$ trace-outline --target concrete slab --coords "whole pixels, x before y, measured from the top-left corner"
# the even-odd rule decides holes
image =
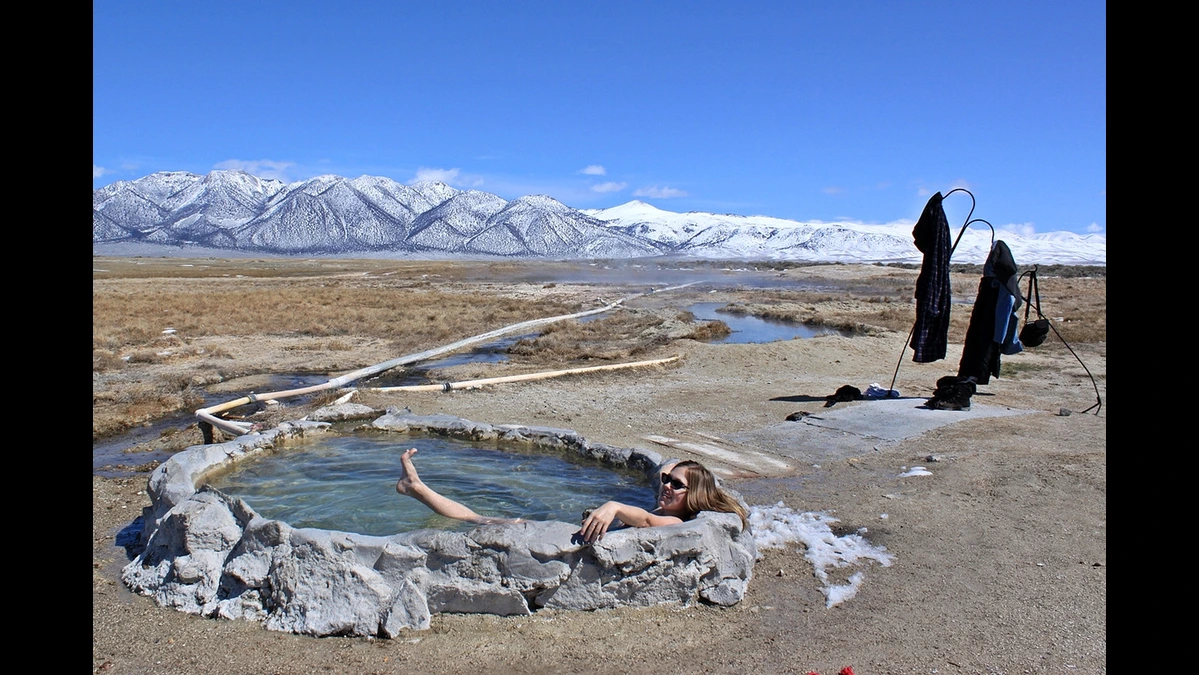
[[[935,428],[971,419],[1029,414],[1037,411],[985,405],[975,402],[970,410],[956,411],[933,410],[922,407],[926,399],[909,398],[905,399],[886,399],[838,403],[835,407],[823,410],[797,421],[786,422],[729,437],[734,442],[808,463],[847,458],[871,452],[923,434]]]
[[[969,410],[934,410],[923,407],[927,398],[909,398],[905,399],[885,399],[844,403],[804,418],[802,423],[814,426],[853,433],[865,437],[896,441],[915,437],[939,427],[970,419],[1027,414],[1035,411],[974,403]]]

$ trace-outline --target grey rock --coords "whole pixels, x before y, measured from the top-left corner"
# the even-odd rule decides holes
[[[403,629],[422,630],[429,629],[431,622],[431,616],[426,595],[419,587],[407,579],[396,586],[396,596],[380,628],[381,637],[393,638],[399,635]]]
[[[494,583],[486,583],[461,579],[446,579],[443,583],[431,582],[428,591],[428,605],[431,612],[460,613],[485,613],[503,616],[532,614],[524,598],[517,590]]]
[[[355,403],[343,403],[323,407],[314,411],[307,416],[308,420],[320,422],[331,422],[375,418],[379,416],[380,411],[369,406]]]

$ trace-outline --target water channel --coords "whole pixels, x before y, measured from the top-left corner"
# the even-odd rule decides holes
[[[730,327],[731,333],[723,338],[713,341],[719,343],[756,344],[833,334],[846,334],[838,329],[821,326],[812,326],[792,322],[771,320],[752,316],[716,311],[727,303],[697,303],[687,308],[698,319],[707,321],[720,320]]]

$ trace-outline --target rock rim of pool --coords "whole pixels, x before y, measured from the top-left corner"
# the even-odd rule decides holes
[[[362,428],[401,433],[441,434],[478,442],[518,442],[582,455],[608,465],[644,471],[649,477],[664,459],[657,452],[592,443],[572,430],[514,425],[489,425],[446,415],[419,416],[393,407],[384,412],[353,403],[324,408],[305,418],[219,444],[193,446],[172,456],[150,475],[147,489],[152,505],[142,510],[140,536],[130,550],[137,554],[122,570],[122,580],[134,591],[154,599],[160,605],[207,617],[258,621],[268,629],[306,635],[396,637],[401,631],[429,629],[432,614],[447,612],[526,616],[542,608],[584,611],[629,606],[705,603],[731,607],[744,597],[758,553],[754,537],[735,514],[704,512],[691,521],[669,526],[613,530],[593,545],[578,543],[578,525],[555,520],[479,526],[463,532],[424,529],[385,537],[293,526],[260,516],[244,501],[203,484],[207,477],[251,456],[267,452],[302,437],[331,432],[333,421],[375,418]]]

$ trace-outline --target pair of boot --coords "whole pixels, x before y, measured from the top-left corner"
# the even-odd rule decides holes
[[[938,410],[970,410],[970,398],[976,393],[977,387],[974,376],[963,378],[955,376],[946,376],[937,380],[937,387],[932,397],[926,402],[925,407]]]

